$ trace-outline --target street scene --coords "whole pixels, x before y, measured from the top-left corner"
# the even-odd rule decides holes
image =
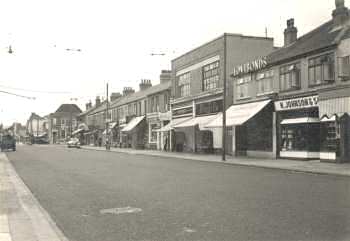
[[[177,3],[156,0],[146,3],[138,0],[117,4],[112,1],[54,0],[54,4],[36,0],[30,4],[22,0],[4,1],[4,9],[10,9],[0,16],[0,22],[10,22],[0,27],[0,63],[2,68],[0,86],[0,241],[108,241],[237,240],[272,241],[283,240],[350,241],[350,4],[347,0],[308,1],[296,0],[278,4],[274,0],[237,2],[217,0],[223,12],[217,11],[209,4],[198,5],[194,2],[181,0]]]

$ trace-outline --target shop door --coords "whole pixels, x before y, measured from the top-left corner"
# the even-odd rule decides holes
[[[239,156],[246,156],[247,148],[247,133],[246,126],[242,125],[244,126],[236,126],[236,155]]]

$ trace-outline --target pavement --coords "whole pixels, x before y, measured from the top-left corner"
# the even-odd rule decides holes
[[[0,153],[0,241],[68,241],[63,234],[57,227],[45,210],[41,207],[39,203],[28,188],[17,174],[12,165],[4,153]]]
[[[222,161],[221,155],[203,154],[188,153],[168,152],[153,150],[138,150],[126,148],[112,148],[108,151],[111,152],[125,153],[135,155],[145,155],[163,157],[179,158],[183,159],[194,160],[209,162],[216,162],[235,165],[254,167],[275,169],[293,171],[298,172],[318,174],[329,175],[346,176],[350,176],[350,163],[345,163],[341,164],[337,163],[330,163],[320,162],[319,160],[307,161],[302,161],[283,159],[261,159],[245,157],[237,157],[227,156],[225,162]],[[80,147],[86,149],[100,151],[107,151],[105,147],[85,146]]]

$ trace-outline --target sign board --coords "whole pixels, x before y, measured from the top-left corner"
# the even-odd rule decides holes
[[[235,77],[241,75],[241,74],[245,74],[257,71],[262,69],[266,67],[267,65],[267,59],[266,57],[262,57],[262,58],[240,65],[234,68],[233,71],[232,76]]]
[[[275,107],[276,111],[280,111],[291,110],[309,108],[316,107],[320,106],[318,104],[318,97],[316,94],[315,96],[311,96],[298,98],[291,99],[278,101],[275,102]]]

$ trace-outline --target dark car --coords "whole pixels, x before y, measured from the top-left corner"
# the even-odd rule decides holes
[[[2,135],[1,142],[0,146],[1,150],[2,151],[12,149],[14,151],[16,151],[16,141],[14,137],[10,135],[4,135],[3,137]]]

